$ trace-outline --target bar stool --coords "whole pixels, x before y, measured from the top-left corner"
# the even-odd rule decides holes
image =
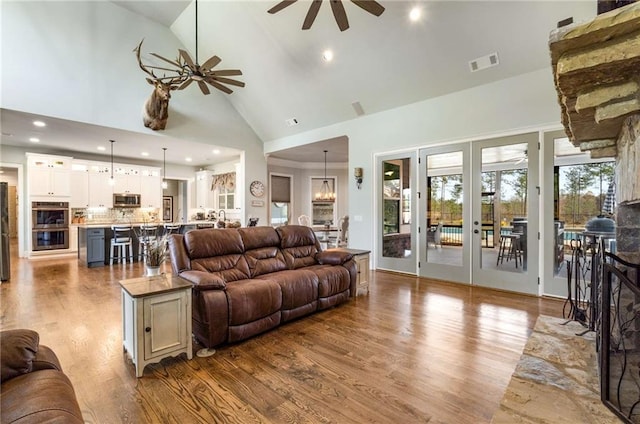
[[[133,255],[132,246],[131,229],[131,225],[112,225],[111,228],[113,232],[113,236],[110,242],[110,265],[113,265],[114,259],[117,259],[117,263],[123,260],[125,264],[128,256],[131,264],[133,261]],[[116,250],[118,251],[116,256]],[[128,250],[128,255],[127,254],[127,248]]]
[[[518,259],[522,266],[522,255],[520,245],[520,234],[506,234],[501,236],[497,259],[496,266],[502,264],[506,257],[507,262],[513,258],[515,261],[515,265],[518,269]]]
[[[138,249],[139,253],[138,257],[142,257],[144,262],[146,263],[147,256],[149,244],[151,243],[151,238],[155,238],[157,234],[157,225],[153,224],[143,224],[140,226],[139,245]]]
[[[181,224],[179,223],[164,223],[163,225],[165,230],[164,234],[166,235],[171,234],[178,234],[181,228]]]

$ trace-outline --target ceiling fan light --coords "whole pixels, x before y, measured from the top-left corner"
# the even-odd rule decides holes
[[[332,51],[328,49],[324,51],[322,55],[323,60],[327,62],[331,62],[333,59],[334,55]]]

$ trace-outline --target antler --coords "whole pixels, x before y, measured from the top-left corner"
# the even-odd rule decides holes
[[[162,81],[168,79],[170,80],[164,84],[174,85],[181,84],[189,77],[183,73],[185,71],[179,62],[170,61],[158,55],[152,53],[153,55],[174,65],[178,65],[180,69],[172,69],[148,65],[143,64],[141,58],[141,47],[144,40],[143,38],[138,46],[133,50],[136,54],[139,66],[144,72],[151,76],[152,80],[164,82]],[[163,75],[163,77],[157,77],[154,73],[153,69],[158,69],[176,73],[178,75],[170,76]]]

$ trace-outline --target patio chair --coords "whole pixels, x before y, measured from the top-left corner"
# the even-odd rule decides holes
[[[429,243],[433,243],[434,247],[442,247],[441,240],[441,233],[443,224],[441,222],[436,226],[431,226],[427,231],[427,249],[429,245]]]

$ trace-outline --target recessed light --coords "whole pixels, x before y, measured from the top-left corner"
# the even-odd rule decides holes
[[[99,146],[98,145],[97,150],[101,151],[105,151],[107,149],[103,146]]]
[[[334,55],[332,51],[328,49],[323,52],[322,57],[326,62],[329,62],[333,60]]]
[[[413,8],[412,8],[409,14],[409,17],[411,21],[415,22],[419,20],[421,18],[422,14],[422,9],[419,7],[415,7]]]
[[[185,161],[190,162],[192,161],[192,158],[191,157],[187,157],[186,156]]]
[[[40,139],[35,137],[31,137],[30,139],[29,137],[29,141],[33,143],[39,143],[40,141]]]
[[[141,155],[146,157],[150,155],[149,154],[148,152],[141,152]]]
[[[45,127],[46,125],[46,123],[42,121],[36,120],[38,121],[33,121],[33,125],[39,127]]]
[[[212,152],[217,155],[221,153],[222,152],[218,149],[214,149]]]

